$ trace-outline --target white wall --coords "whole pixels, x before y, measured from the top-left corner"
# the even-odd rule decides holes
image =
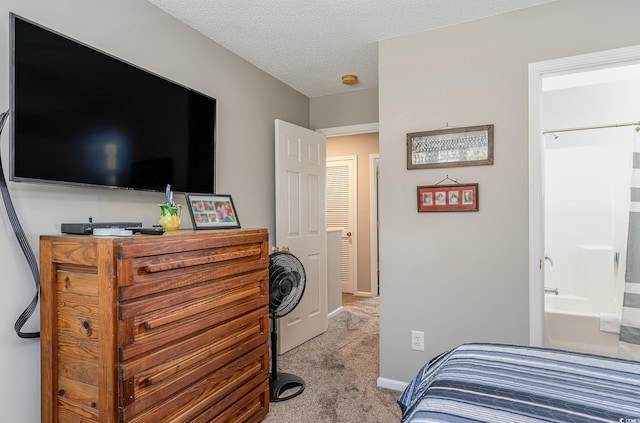
[[[8,110],[9,100],[9,11],[15,13],[172,80],[217,98],[217,191],[233,195],[243,227],[267,227],[272,234],[275,224],[274,187],[274,118],[283,119],[302,126],[309,126],[309,99],[265,73],[143,0],[59,0],[2,0],[0,7],[0,110]],[[32,297],[35,289],[28,269],[6,215],[4,205],[0,205],[0,263],[3,293],[0,298],[0,399],[3,421],[20,423],[39,422],[39,340],[20,340],[13,331],[13,324]],[[150,225],[156,223],[162,194],[75,188],[9,182],[9,189],[25,232],[37,255],[39,234],[59,234],[61,222],[83,222],[91,215],[95,221],[131,220]],[[7,125],[0,140],[3,167],[7,172],[9,132]],[[24,330],[39,330],[37,312]],[[190,228],[190,221],[186,217],[182,227]]]
[[[528,333],[528,63],[639,44],[640,36],[635,18],[640,12],[640,1],[560,0],[545,5],[434,31],[383,41],[379,48],[380,183],[381,351],[380,376],[385,379],[408,381],[422,364],[436,354],[463,342],[478,341],[528,343]],[[495,125],[495,165],[419,170],[406,170],[406,133],[442,128],[447,126]],[[436,183],[448,175],[462,182],[479,182],[480,211],[476,213],[416,213],[416,186]],[[410,330],[425,331],[425,353],[410,350]]]

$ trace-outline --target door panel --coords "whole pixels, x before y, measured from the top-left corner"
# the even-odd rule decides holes
[[[280,248],[287,247],[304,265],[306,276],[306,285],[304,294],[298,306],[289,314],[278,320],[278,352],[281,354],[324,332],[328,327],[327,307],[326,231],[325,174],[325,164],[326,148],[325,137],[321,134],[277,119],[275,123],[276,141],[276,227],[275,245]]]
[[[300,182],[301,176],[299,172],[286,171],[286,180],[285,193],[287,200],[286,210],[287,214],[287,218],[285,221],[288,228],[286,236],[289,238],[300,236],[300,212],[301,208],[300,201],[301,201],[300,194]],[[279,245],[278,240],[275,245]]]

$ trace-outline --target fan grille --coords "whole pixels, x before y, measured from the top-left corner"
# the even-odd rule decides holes
[[[269,309],[271,314],[278,318],[289,314],[298,304],[304,292],[306,284],[306,276],[303,265],[295,255],[287,252],[275,252],[270,255],[269,273],[270,295]]]

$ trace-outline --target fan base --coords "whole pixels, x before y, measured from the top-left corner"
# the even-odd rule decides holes
[[[283,373],[277,372],[275,378],[270,380],[270,402],[278,402],[288,400],[295,397],[304,391],[305,385],[303,379],[295,375],[287,373]],[[292,392],[287,392],[295,388],[299,388]]]

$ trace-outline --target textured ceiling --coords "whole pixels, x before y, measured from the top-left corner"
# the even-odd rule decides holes
[[[553,0],[294,0],[147,0],[279,80],[311,98],[355,90],[378,87],[377,41],[448,26],[555,1]],[[358,74],[358,84],[350,86],[342,84],[340,77],[344,74]]]

